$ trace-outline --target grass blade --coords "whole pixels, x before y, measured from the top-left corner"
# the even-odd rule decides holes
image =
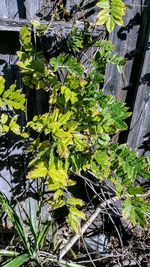
[[[30,258],[28,254],[24,254],[22,255],[21,255],[14,259],[10,261],[5,264],[5,263],[1,266],[3,267],[18,267],[22,265],[25,261],[29,260],[29,258]]]
[[[38,248],[42,248],[43,246],[47,235],[50,227],[51,226],[51,222],[47,222],[42,228],[40,232],[39,233],[37,243]]]
[[[3,207],[2,208],[4,212],[5,210],[5,212],[9,218],[16,230],[21,239],[21,241],[22,241],[25,248],[29,251],[28,239],[26,235],[26,230],[25,230],[23,221],[21,217],[20,218],[12,207],[11,204],[8,199],[4,194],[0,193],[0,203],[1,203]]]

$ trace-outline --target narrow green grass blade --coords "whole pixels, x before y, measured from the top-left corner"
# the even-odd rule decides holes
[[[25,254],[21,255],[14,259],[10,261],[5,264],[5,263],[1,266],[3,267],[18,267],[22,265],[25,261],[29,260],[29,255],[28,254]]]
[[[42,228],[40,232],[39,233],[37,241],[38,248],[42,248],[43,246],[47,235],[50,227],[51,226],[51,222],[47,222]]]

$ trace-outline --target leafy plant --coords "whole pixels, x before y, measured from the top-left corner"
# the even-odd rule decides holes
[[[109,33],[111,33],[113,30],[115,26],[115,24],[122,26],[123,24],[123,17],[125,14],[125,6],[124,1],[120,0],[98,0],[97,6],[102,9],[99,13],[97,19],[97,25],[107,24],[106,25],[106,27]]]
[[[73,28],[73,35],[69,42],[69,50],[80,54],[76,57],[65,52],[51,58],[48,63],[43,51],[37,51],[31,40],[31,32],[28,26],[24,26],[20,33],[20,42],[23,50],[17,53],[20,61],[16,64],[20,67],[23,84],[30,90],[45,90],[49,96],[49,112],[34,116],[26,125],[30,136],[31,131],[36,133],[35,140],[29,138],[29,145],[28,150],[33,157],[29,164],[28,179],[40,179],[47,187],[51,194],[46,197],[42,194],[42,204],[49,203],[51,211],[65,207],[67,211],[67,221],[73,231],[79,234],[81,221],[87,219],[84,210],[84,202],[73,195],[70,191],[70,186],[77,185],[73,178],[72,173],[79,175],[90,171],[98,180],[107,183],[108,179],[114,184],[115,194],[122,202],[122,214],[124,219],[129,218],[133,224],[139,224],[146,229],[146,216],[149,211],[149,204],[146,199],[147,195],[143,188],[135,184],[139,175],[146,179],[150,179],[150,161],[148,157],[141,157],[135,152],[128,148],[126,144],[120,145],[113,141],[114,136],[127,129],[127,125],[125,121],[131,114],[125,104],[110,95],[105,95],[102,87],[104,80],[105,67],[107,63],[115,64],[121,73],[126,60],[113,52],[115,48],[110,41],[104,40],[95,42],[95,52],[88,65],[84,66],[80,57],[84,49],[84,43],[81,35]],[[40,266],[39,258],[41,247],[42,249],[52,222],[47,221],[43,226],[38,220],[34,221],[30,205],[27,217],[29,229],[29,234],[26,233],[26,225],[24,221],[12,208],[7,198],[1,194],[0,199],[3,210],[7,213],[17,232],[22,244],[22,254],[11,251],[3,251],[5,255],[11,256],[11,260],[3,264],[3,267],[20,266],[26,261],[35,263]],[[110,33],[116,24],[122,25],[122,20],[125,10],[125,6],[122,0],[100,0],[97,5],[102,9],[98,16],[97,24],[105,24]],[[0,77],[0,106],[7,104],[11,108],[25,111],[25,96],[12,85],[9,89],[4,90],[5,79]],[[27,138],[27,133],[23,133],[17,123],[18,115],[10,119],[6,114],[2,114],[0,120],[0,130],[2,134],[10,131]],[[61,261],[60,266],[79,266],[74,263]],[[42,28],[34,20],[33,25],[39,35]],[[58,263],[56,258],[49,255],[51,262]]]
[[[16,90],[16,84],[12,84],[7,90],[5,87],[5,78],[2,76],[0,76],[0,107],[4,109],[4,108],[6,105],[12,110],[20,110],[25,111],[25,103],[26,99],[24,94],[22,94],[20,90]],[[12,118],[8,118],[10,117],[6,114],[4,112],[0,117],[0,131],[2,135],[8,132],[8,131],[12,131],[12,132],[25,138],[28,137],[28,134],[24,132],[23,133],[20,126],[17,122],[18,118],[18,115],[16,115]]]
[[[6,91],[5,86],[5,80],[3,76],[0,76],[0,107],[4,106],[2,105],[7,105],[12,109],[21,110],[25,110],[25,104],[24,106],[26,99],[25,101],[25,96],[19,91],[21,90],[16,90],[16,84],[11,85]]]
[[[7,214],[9,219],[13,225],[19,238],[19,244],[21,248],[22,252],[18,252],[15,250],[0,250],[0,255],[2,256],[9,257],[9,260],[3,262],[2,267],[18,267],[25,263],[35,264],[31,266],[41,266],[41,259],[42,249],[44,248],[46,240],[48,233],[52,232],[52,221],[48,220],[43,224],[41,224],[41,213],[40,215],[41,207],[37,212],[38,216],[34,218],[33,212],[29,201],[29,213],[25,212],[21,206],[19,206],[20,216],[16,212],[7,198],[4,194],[0,193],[0,204],[2,204],[1,213],[5,212]],[[74,263],[64,261],[60,261],[61,266],[80,267],[84,267]],[[49,252],[47,256],[49,258],[49,262],[58,262],[57,258],[52,255]],[[23,220],[22,216],[27,218]],[[27,221],[27,224],[24,222]],[[27,230],[28,227],[28,232]]]
[[[10,266],[13,267],[13,266],[17,267],[21,266],[24,262],[31,260],[36,261],[38,264],[38,259],[36,259],[36,253],[44,244],[46,236],[51,224],[51,222],[47,221],[44,225],[39,227],[39,222],[38,220],[34,221],[34,219],[33,214],[31,210],[31,206],[29,204],[29,215],[26,214],[28,223],[29,223],[29,231],[28,235],[26,230],[27,226],[21,217],[23,214],[18,215],[14,209],[12,208],[11,204],[4,194],[0,193],[0,202],[2,206],[2,211],[7,213],[8,216],[10,220],[15,228],[17,233],[19,236],[21,244],[23,247],[23,253],[25,254],[17,253],[18,255],[14,258],[16,259],[11,259],[10,261],[3,264],[2,266],[6,267]],[[8,255],[9,257],[9,251],[7,251]],[[23,211],[21,208],[21,212],[23,213]],[[5,254],[6,256],[6,252],[5,250]],[[15,256],[15,252],[14,250],[14,254]]]
[[[84,213],[78,207],[81,201],[77,201],[71,196],[74,201],[69,202],[70,197],[66,197],[66,189],[76,183],[71,178],[71,172],[79,173],[83,170],[85,171],[90,170],[97,175],[98,179],[111,179],[116,186],[116,193],[118,197],[122,195],[126,198],[126,191],[130,185],[130,192],[138,174],[149,176],[148,166],[145,159],[140,157],[124,145],[120,146],[116,144],[112,144],[111,140],[112,136],[123,130],[128,129],[125,120],[130,114],[124,104],[116,100],[113,96],[105,95],[103,90],[98,90],[99,84],[103,82],[104,76],[103,75],[106,63],[116,64],[120,72],[125,60],[116,54],[111,57],[114,47],[110,41],[103,40],[95,43],[97,50],[94,57],[91,61],[92,70],[89,74],[87,70],[80,61],[79,63],[74,57],[64,53],[50,59],[47,65],[45,59],[41,52],[41,62],[43,62],[43,67],[47,72],[44,78],[44,84],[39,84],[44,86],[49,93],[49,112],[39,116],[35,116],[32,121],[28,122],[27,126],[38,133],[38,137],[33,143],[31,149],[35,155],[35,144],[36,146],[36,156],[30,163],[30,170],[28,174],[28,179],[39,178],[46,178],[48,188],[54,191],[53,200],[47,200],[53,209],[57,209],[63,206],[68,206],[68,221],[74,231],[79,231],[80,224],[80,220],[85,218]],[[34,55],[34,62],[36,62],[37,55],[35,51],[26,49],[26,42],[24,46],[22,40],[22,45],[27,59],[30,55],[32,59],[31,51]],[[19,64],[25,76],[29,73],[29,69],[26,69],[21,62]],[[38,70],[32,67],[32,77],[36,77]],[[30,79],[30,87],[33,88],[36,84],[35,80]],[[45,141],[40,141],[40,135],[45,136]],[[57,78],[61,72],[63,75],[63,79]],[[143,171],[143,163],[147,172]],[[20,35],[24,34],[24,29]],[[37,89],[40,88],[38,82]]]

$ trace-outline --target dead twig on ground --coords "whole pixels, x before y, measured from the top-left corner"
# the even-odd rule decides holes
[[[113,197],[113,198],[108,200],[107,202],[103,202],[100,206],[97,207],[95,211],[91,216],[88,221],[84,224],[80,230],[80,233],[78,233],[74,236],[72,238],[67,244],[65,247],[60,250],[59,260],[61,260],[67,253],[78,240],[81,237],[96,218],[105,206],[110,204],[119,199],[117,197]]]

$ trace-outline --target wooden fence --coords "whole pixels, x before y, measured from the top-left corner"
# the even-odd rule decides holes
[[[119,99],[126,102],[128,106],[133,112],[132,118],[128,120],[129,130],[120,135],[120,142],[126,142],[134,149],[138,149],[141,154],[148,154],[150,150],[150,60],[150,0],[127,0],[126,2],[134,7],[131,10],[127,8],[127,13],[125,17],[125,23],[123,27],[116,27],[115,31],[109,35],[109,39],[111,39],[116,46],[116,51],[127,58],[127,62],[125,66],[122,74],[119,74],[113,65],[107,65],[106,69],[105,88],[106,94],[113,94]],[[20,84],[19,74],[15,64],[17,60],[16,51],[19,50],[19,31],[21,27],[32,19],[43,19],[48,20],[55,1],[47,0],[1,0],[0,7],[0,74],[5,76],[7,80],[7,84],[13,83],[16,79]],[[24,181],[27,170],[27,156],[25,150],[25,145],[23,140],[8,135],[1,138],[0,153],[0,191],[4,192],[8,197],[19,195],[21,200],[22,193],[26,191],[27,197],[32,196],[33,206],[34,204],[34,192],[35,182],[28,184]],[[75,0],[66,1],[66,6],[73,16],[71,23],[55,22],[51,27],[51,31],[63,25],[67,30],[71,29],[71,24],[77,21],[80,28],[83,24],[79,22],[81,18],[85,20],[88,18],[94,23],[95,17],[94,11],[96,0]],[[104,27],[99,27],[94,32],[95,35],[101,35],[104,31]],[[35,105],[39,96],[35,95],[34,105]],[[24,119],[22,116],[22,123],[24,123]],[[8,109],[4,112],[10,112]]]

